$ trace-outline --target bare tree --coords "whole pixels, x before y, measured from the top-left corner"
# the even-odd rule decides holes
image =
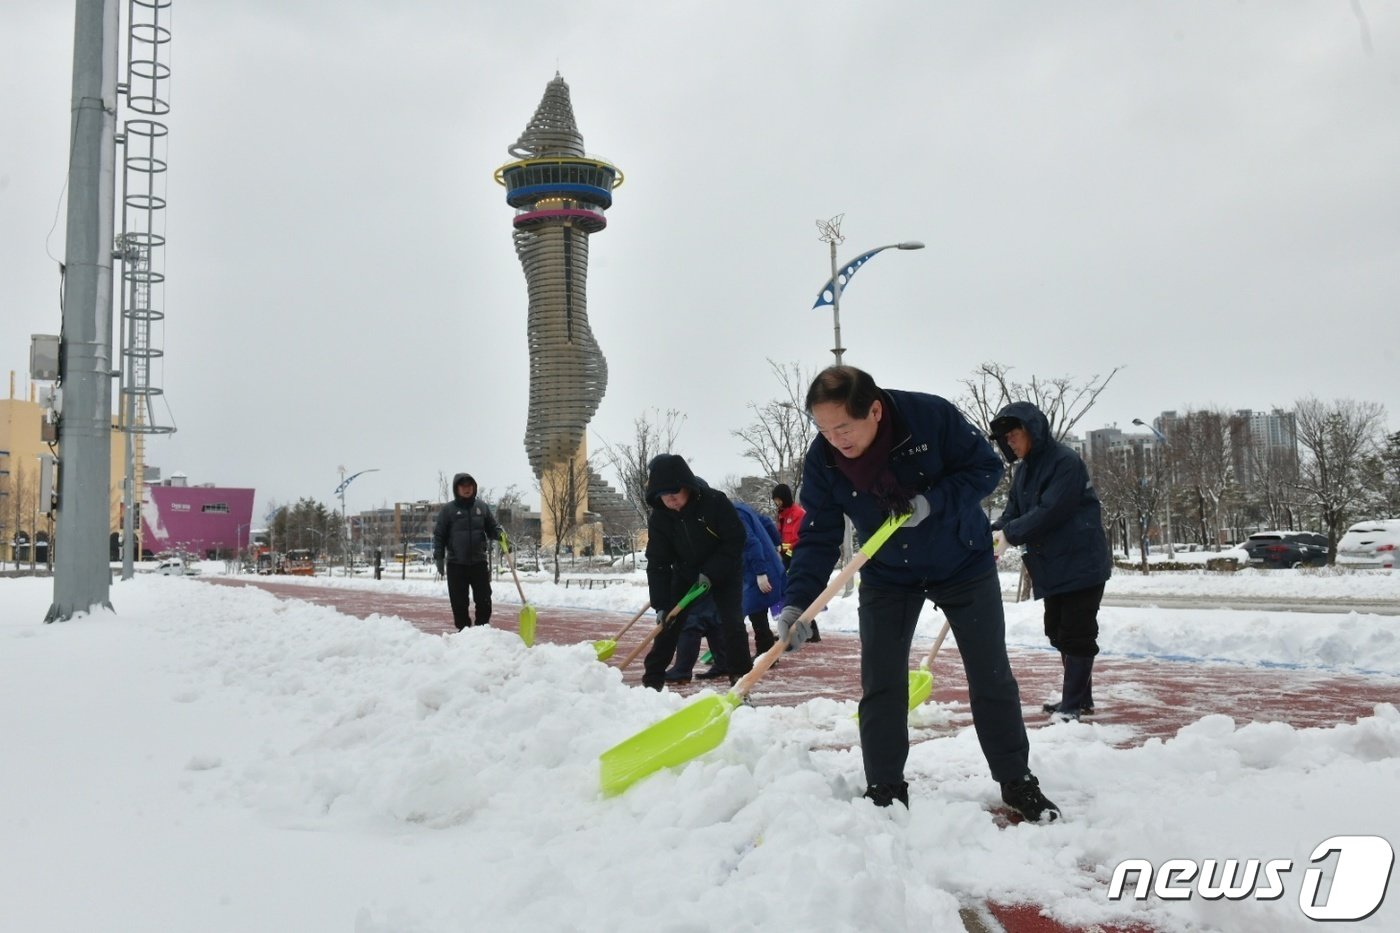
[[[1316,506],[1329,543],[1329,562],[1335,563],[1337,541],[1367,498],[1366,461],[1379,452],[1385,412],[1379,403],[1354,401],[1349,398],[1326,403],[1310,396],[1296,403],[1297,440],[1302,452],[1297,485],[1309,501]]]
[[[686,416],[673,409],[663,413],[653,408],[654,422],[645,411],[634,420],[634,431],[632,443],[611,444],[600,439],[602,457],[612,469],[617,477],[622,495],[635,511],[638,529],[645,526],[647,520],[646,489],[650,461],[659,454],[673,452]]]
[[[1298,459],[1296,450],[1268,444],[1261,440],[1252,440],[1246,447],[1245,454],[1251,479],[1250,498],[1264,524],[1271,529],[1296,529],[1301,518],[1300,497],[1298,486]]]
[[[1374,495],[1372,510],[1377,516],[1400,518],[1400,431],[1388,434],[1367,471],[1374,481]]]
[[[572,542],[580,526],[581,510],[586,500],[589,479],[590,465],[586,458],[576,457],[554,468],[546,470],[537,483],[537,488],[540,493],[542,509],[553,528],[554,582],[558,583],[560,576],[560,555],[565,542]]]
[[[955,401],[985,431],[989,430],[991,421],[1004,406],[1014,401],[1029,401],[1045,414],[1049,422],[1052,436],[1061,441],[1088,412],[1122,366],[1115,366],[1105,377],[1096,374],[1083,381],[1077,381],[1067,376],[1047,378],[1032,375],[1028,384],[1011,380],[1010,368],[995,362],[984,362],[971,377],[961,381],[968,393]]]
[[[1164,486],[1161,470],[1162,458],[1146,456],[1142,443],[1137,443],[1094,460],[1093,467],[1093,483],[1099,493],[1108,527],[1120,529],[1125,557],[1130,557],[1129,521],[1136,530],[1141,559],[1141,570],[1146,573],[1149,548],[1148,532]]]
[[[789,484],[795,498],[800,490],[803,460],[813,434],[805,409],[806,392],[814,376],[798,363],[780,364],[769,358],[768,363],[781,388],[780,396],[762,404],[751,403],[747,406],[754,416],[750,424],[730,433],[743,442],[743,456],[759,465],[763,478],[771,482]]]
[[[1219,531],[1222,527],[1226,492],[1234,484],[1234,462],[1231,445],[1231,416],[1220,410],[1188,410],[1168,425],[1171,459],[1176,468],[1178,480],[1194,492],[1196,517],[1198,521],[1201,543],[1220,549]]]

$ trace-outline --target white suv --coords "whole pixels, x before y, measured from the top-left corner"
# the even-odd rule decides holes
[[[1352,569],[1394,569],[1397,552],[1400,548],[1400,519],[1382,519],[1356,523],[1339,539],[1336,562],[1337,566]]]

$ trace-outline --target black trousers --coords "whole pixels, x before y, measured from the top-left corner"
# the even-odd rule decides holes
[[[1072,592],[1044,597],[1044,631],[1051,645],[1066,655],[1092,658],[1100,652],[1097,643],[1098,628],[1097,617],[1106,584],[1099,585]]]
[[[665,671],[672,661],[687,613],[693,610],[706,608],[711,602],[718,617],[720,633],[724,647],[724,659],[731,682],[752,670],[752,658],[748,650],[748,634],[744,624],[741,594],[737,588],[719,588],[702,597],[658,634],[644,660],[643,685],[659,690],[665,685]]]
[[[470,601],[476,601],[476,625],[488,625],[492,611],[492,593],[489,566],[484,562],[465,564],[447,562],[445,567],[449,598],[456,628],[460,631],[473,624],[469,611]]]
[[[764,653],[776,643],[776,636],[769,624],[769,611],[764,609],[747,616],[753,631],[756,656]]]
[[[975,580],[949,585],[930,585],[914,589],[884,588],[865,583],[860,588],[859,622],[860,626],[862,698],[859,705],[859,727],[867,784],[894,784],[905,780],[904,769],[908,754],[908,687],[912,638],[923,604],[931,600],[946,615],[961,655],[967,679],[974,729],[994,780],[1008,782],[1028,773],[1029,744],[1023,718],[1018,686],[1011,670],[1005,644],[1005,625],[998,575],[993,571]]]

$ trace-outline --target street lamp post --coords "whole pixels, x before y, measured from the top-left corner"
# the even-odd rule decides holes
[[[917,241],[907,241],[881,246],[863,253],[838,270],[836,246],[845,240],[839,229],[845,214],[841,214],[824,221],[817,221],[817,226],[821,233],[820,239],[828,243],[831,267],[831,277],[819,294],[813,308],[829,303],[833,308],[834,343],[833,350],[835,365],[842,366],[845,349],[842,345],[840,323],[840,297],[845,285],[859,268],[877,254],[887,249],[915,250],[924,248],[924,243]],[[853,549],[851,521],[847,517],[841,553],[843,564],[849,562]],[[854,582],[848,582],[843,595],[849,596],[854,586]]]
[[[881,246],[863,253],[838,269],[836,248],[845,238],[839,231],[844,215],[838,215],[826,221],[816,221],[821,234],[820,239],[829,244],[831,279],[826,283],[813,306],[814,309],[828,303],[833,309],[834,343],[833,352],[836,366],[842,365],[845,349],[841,343],[840,316],[840,297],[846,283],[863,264],[877,254],[887,249],[915,250],[924,248],[924,243],[917,241],[907,241]]]
[[[235,559],[238,573],[242,573],[242,562],[243,540],[242,533],[244,529],[250,529],[250,524],[241,524],[237,526],[235,536]]]
[[[1137,426],[1148,428],[1156,437],[1163,447],[1163,458],[1166,462],[1167,469],[1166,476],[1166,488],[1165,523],[1164,530],[1166,539],[1167,556],[1169,560],[1174,560],[1174,548],[1171,523],[1172,501],[1172,482],[1171,478],[1172,470],[1169,453],[1167,438],[1154,426],[1136,418],[1131,423]]]
[[[350,555],[351,551],[351,538],[350,525],[345,503],[345,489],[359,476],[369,472],[376,472],[379,468],[372,468],[360,471],[347,477],[345,469],[342,465],[339,469],[342,479],[335,492],[339,497],[341,505],[341,515],[344,528],[346,547],[345,545],[346,576],[349,576],[353,568],[353,559]]]

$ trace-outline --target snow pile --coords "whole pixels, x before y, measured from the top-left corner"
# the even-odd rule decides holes
[[[49,580],[0,580],[0,720],[8,754],[0,776],[0,821],[6,841],[0,892],[8,927],[27,930],[280,929],[374,933],[476,929],[959,929],[958,908],[988,899],[1043,903],[1065,924],[1141,919],[1162,929],[1297,930],[1313,928],[1296,901],[1312,847],[1336,833],[1369,833],[1400,841],[1400,814],[1385,804],[1400,779],[1400,713],[1387,702],[1359,722],[1311,731],[1207,716],[1168,741],[1115,749],[1126,727],[1070,724],[1033,733],[1033,767],[1069,819],[1053,826],[999,829],[983,809],[997,799],[972,731],[952,728],[948,710],[931,704],[915,715],[938,736],[911,751],[912,810],[879,811],[865,802],[851,704],[825,700],[736,710],[721,748],[680,769],[656,774],[615,799],[598,795],[598,753],[684,705],[678,697],[628,687],[584,645],[525,648],[512,632],[478,628],[447,638],[424,635],[397,618],[352,619],[322,607],[180,578],[140,577],[112,588],[118,613],[39,625],[53,592]],[[1292,858],[1285,896],[1275,901],[1109,901],[1106,884],[1121,859]],[[1220,643],[1191,644],[1214,626],[1174,621],[1183,611],[1134,609],[1173,650],[1212,656]],[[1317,653],[1286,613],[1261,613],[1261,627],[1238,634],[1238,647],[1270,630],[1274,655]],[[1308,617],[1319,638],[1346,641],[1369,617]],[[1358,928],[1396,929],[1400,908],[1390,904]],[[1397,697],[1400,682],[1386,675],[1377,683]]]

